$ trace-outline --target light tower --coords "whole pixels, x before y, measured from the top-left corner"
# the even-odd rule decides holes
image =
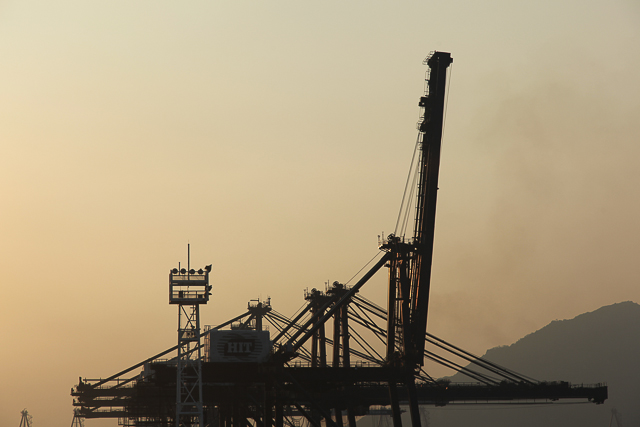
[[[201,350],[199,306],[208,302],[211,288],[209,284],[209,274],[211,270],[211,265],[197,271],[190,269],[189,263],[187,269],[174,268],[169,274],[169,298],[170,304],[178,304],[178,340],[176,408],[175,427],[204,427],[202,391]]]
[[[20,427],[31,427],[32,423],[32,417],[25,408],[21,413],[22,417],[20,423]]]
[[[77,407],[75,410],[74,408],[74,416],[72,420],[71,427],[84,427],[84,418],[81,416],[80,411]]]

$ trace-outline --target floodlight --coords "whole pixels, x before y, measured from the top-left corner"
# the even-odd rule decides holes
[[[196,272],[200,275],[204,274],[203,273],[203,269],[200,269]]]
[[[212,268],[212,265],[207,265],[205,268],[205,269],[207,272],[211,272]]]
[[[194,269],[190,269],[189,272],[189,274],[195,274],[195,270]]]
[[[186,269],[182,268],[180,271],[181,274],[186,274]]]
[[[173,274],[178,274],[178,272],[179,272],[177,268],[173,268],[172,271]]]

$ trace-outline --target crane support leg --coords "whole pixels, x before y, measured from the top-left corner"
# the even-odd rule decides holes
[[[264,404],[263,423],[264,427],[273,427],[273,413],[272,409],[273,405],[273,401],[270,392],[272,388],[265,386]]]
[[[282,402],[277,399],[276,397],[275,408],[275,427],[283,427],[284,421],[284,414]]]
[[[334,410],[335,418],[335,422],[337,426],[338,427],[343,427],[342,412],[340,408],[336,407]]]
[[[348,411],[348,417],[349,427],[356,427],[356,420],[354,412],[352,408],[353,407],[349,407],[347,413]]]
[[[408,394],[410,414],[411,418],[412,427],[421,427],[421,422],[418,402],[417,397],[417,393],[413,376],[408,378],[406,386]]]
[[[397,384],[394,382],[389,382],[389,390],[391,406],[392,411],[393,427],[402,427],[401,413],[399,403],[397,388]]]

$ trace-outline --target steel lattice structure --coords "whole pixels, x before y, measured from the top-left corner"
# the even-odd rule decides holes
[[[177,374],[176,379],[176,404],[175,427],[204,427],[204,419],[202,393],[202,368],[201,335],[199,307],[208,302],[211,288],[209,284],[209,277],[210,267],[196,271],[189,268],[185,269],[173,269],[169,276],[169,303],[178,305],[178,339],[176,365]]]

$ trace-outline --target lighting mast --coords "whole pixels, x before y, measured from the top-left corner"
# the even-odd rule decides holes
[[[197,271],[191,269],[189,260],[187,269],[172,268],[169,277],[169,298],[170,304],[178,304],[178,341],[176,406],[175,427],[204,427],[202,388],[201,348],[199,306],[208,302],[211,288],[209,284],[209,274],[211,270],[211,265]]]
[[[22,415],[20,423],[20,427],[31,427],[32,423],[32,416],[28,413],[29,412],[25,409],[21,411],[21,415]]]

